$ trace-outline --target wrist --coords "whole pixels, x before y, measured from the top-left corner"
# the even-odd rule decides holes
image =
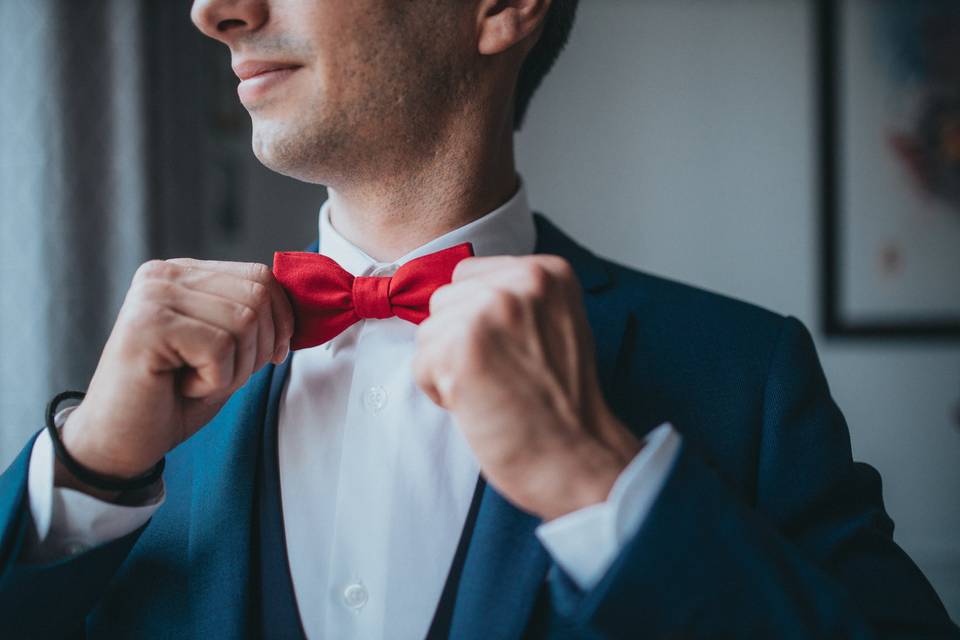
[[[80,492],[105,502],[116,502],[121,494],[119,491],[106,491],[86,484],[78,479],[64,466],[60,460],[54,457],[54,486],[60,488],[65,488]]]
[[[558,490],[541,515],[546,522],[587,507],[605,502],[618,478],[642,448],[642,444],[625,426],[605,411],[593,431],[577,445],[567,449],[568,453],[558,467],[556,477],[561,479],[557,486]]]
[[[138,460],[135,456],[118,455],[116,438],[104,438],[96,429],[95,424],[86,420],[85,406],[82,402],[67,418],[60,430],[61,441],[68,454],[85,469],[103,477],[124,481],[139,477],[149,472],[155,465],[157,461]],[[62,469],[64,481],[84,486],[88,486],[77,478],[63,465],[58,461],[58,469]]]

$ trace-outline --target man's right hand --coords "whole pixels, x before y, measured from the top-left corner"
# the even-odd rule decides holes
[[[260,264],[177,259],[147,262],[137,270],[83,401],[70,415],[62,430],[65,447],[80,464],[102,475],[127,479],[146,473],[169,451],[187,439],[214,416],[234,392],[267,362],[281,363],[287,355],[294,322],[289,301],[268,266]],[[77,487],[75,482],[60,483],[61,472],[57,483]]]

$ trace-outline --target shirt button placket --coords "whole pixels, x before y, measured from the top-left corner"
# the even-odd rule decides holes
[[[375,384],[377,376],[364,368],[364,355],[378,352],[376,346],[382,338],[374,325],[364,321],[358,328],[359,332],[356,355],[357,367],[353,393],[359,392],[360,411],[368,416],[377,416],[383,412],[387,405],[389,397],[386,389],[379,384]],[[340,604],[344,610],[358,616],[370,601],[370,594],[366,585],[355,576],[352,580],[342,582],[339,596]],[[362,441],[371,438],[377,431],[377,421],[357,415],[352,419],[347,417],[353,428],[352,434]],[[375,277],[390,276],[395,269],[394,265],[386,265],[373,270],[369,275]],[[375,579],[376,586],[381,583]]]

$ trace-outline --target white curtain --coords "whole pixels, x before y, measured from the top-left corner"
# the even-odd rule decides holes
[[[218,53],[189,25],[189,0],[0,0],[0,195],[0,469],[5,468],[32,434],[42,427],[45,402],[59,389],[85,389],[135,268],[151,256],[200,253],[209,240],[204,212],[211,211],[222,218],[212,223],[229,224],[230,211],[212,201],[218,196],[202,185],[222,185],[231,160],[207,161],[221,145],[206,143],[224,118],[221,105],[211,97],[219,85],[209,77],[222,65],[208,63]],[[221,138],[247,134],[221,126]]]

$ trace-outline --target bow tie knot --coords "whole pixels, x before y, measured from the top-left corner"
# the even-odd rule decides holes
[[[396,315],[390,302],[389,291],[392,277],[371,277],[359,276],[354,278],[352,288],[354,310],[359,318],[366,319],[384,319]]]
[[[291,343],[292,350],[312,347],[327,342],[356,322],[366,319],[382,319],[395,316],[415,324],[422,322],[429,315],[429,299],[436,289],[450,282],[456,265],[462,260],[473,255],[472,246],[467,242],[446,249],[416,258],[401,266],[392,277],[353,276],[328,257],[314,253],[298,252],[276,252],[274,259],[274,274],[289,296],[294,314],[295,328]]]

